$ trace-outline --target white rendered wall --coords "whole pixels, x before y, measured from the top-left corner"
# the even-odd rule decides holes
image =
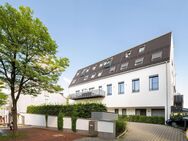
[[[112,84],[112,95],[108,96],[106,94],[104,98],[100,101],[108,107],[108,108],[129,107],[164,107],[166,102],[166,66],[167,65],[163,64],[155,66],[151,67],[142,69],[135,71],[126,73],[119,75],[104,78],[94,81],[85,83],[75,86],[69,88],[69,92],[70,94],[75,93],[76,90],[80,90],[80,91],[85,88],[90,89],[88,88],[95,87],[96,90],[100,86],[102,86],[103,90],[106,91],[107,84]],[[159,77],[159,90],[154,91],[150,91],[149,88],[149,76],[154,75],[156,75],[156,73]],[[139,78],[140,80],[140,92],[136,93],[132,93],[132,80]],[[118,82],[121,82],[124,81],[125,87],[125,93],[120,95],[118,93]],[[132,111],[129,113],[131,114],[134,112]],[[76,101],[74,102],[78,102],[80,101]]]
[[[48,116],[48,127],[55,127],[56,129],[57,125],[57,116]]]
[[[77,129],[80,130],[89,130],[89,121],[91,120],[81,119],[77,119],[76,126]]]
[[[53,93],[51,94],[47,92],[41,92],[43,93],[39,95],[35,97],[36,96],[26,95],[20,95],[20,97],[18,101],[17,108],[18,106],[18,113],[26,113],[27,109],[27,106],[31,105],[35,105],[50,104],[64,104],[66,103],[66,99],[64,97],[57,93]]]
[[[45,117],[44,115],[30,114],[25,114],[23,115],[25,118],[25,122],[24,120],[26,126],[27,125],[40,126],[45,127],[46,126],[46,122]]]

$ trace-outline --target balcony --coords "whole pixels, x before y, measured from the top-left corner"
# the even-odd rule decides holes
[[[105,97],[105,91],[104,91],[100,89],[95,89],[97,90],[94,90],[82,92],[71,94],[69,96],[70,99],[75,100],[85,99],[94,98],[101,98]]]

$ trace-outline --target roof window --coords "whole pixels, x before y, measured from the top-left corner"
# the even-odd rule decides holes
[[[102,71],[98,73],[98,77],[100,77],[102,75]]]
[[[104,68],[109,68],[111,66],[113,58],[109,58],[111,59],[107,59],[106,62],[105,60],[103,66],[104,64]]]
[[[137,66],[143,64],[143,62],[144,58],[142,57],[143,58],[136,59],[135,62],[135,66]]]
[[[127,51],[125,54],[125,58],[128,58],[131,54],[131,50]]]
[[[162,51],[158,51],[160,52],[153,53],[152,56],[152,61],[154,61],[154,60],[162,58]]]
[[[88,79],[88,75],[87,74],[84,78],[84,80],[87,80]]]
[[[75,84],[76,80],[75,78],[72,82],[72,84]]]
[[[94,78],[96,75],[96,73],[95,73],[91,75],[91,78]]]
[[[145,45],[143,45],[143,46],[139,48],[139,53],[143,53],[145,49]]]
[[[128,68],[128,62],[121,64],[120,70],[124,70]]]

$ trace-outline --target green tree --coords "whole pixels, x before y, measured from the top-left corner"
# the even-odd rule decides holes
[[[39,19],[33,16],[33,11],[28,7],[21,6],[17,10],[7,3],[0,7],[0,78],[9,86],[12,103],[13,126],[14,130],[17,130],[17,102],[21,94],[25,94],[34,95],[40,94],[41,90],[44,90],[50,92],[55,92],[64,90],[57,83],[58,79],[61,74],[69,64],[69,60],[66,58],[60,58],[56,56],[57,50],[57,45],[50,35],[47,28],[43,24]]]
[[[5,104],[6,104],[8,96],[4,94],[1,90],[3,87],[3,82],[0,81],[0,106],[4,105]]]

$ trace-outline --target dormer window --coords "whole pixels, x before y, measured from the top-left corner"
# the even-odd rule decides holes
[[[128,58],[131,54],[131,50],[127,51],[125,54],[125,58]]]
[[[100,63],[99,67],[102,67],[103,65],[103,63]]]
[[[137,66],[143,64],[143,62],[144,58],[142,57],[143,58],[136,59],[135,62],[135,66]]]
[[[120,70],[124,70],[128,68],[128,62],[121,64]]]
[[[76,76],[80,75],[79,74],[79,72],[77,72]]]
[[[98,77],[100,77],[102,75],[102,71],[98,73]]]
[[[87,68],[86,71],[86,73],[90,71],[88,70],[91,68]]]
[[[114,66],[112,67],[111,67],[109,72],[111,72],[109,73],[115,72],[116,67]]]
[[[95,70],[97,66],[96,65],[92,67],[92,70]]]
[[[111,59],[107,59],[105,62],[104,60],[104,68],[109,68],[111,66],[113,58],[109,58]]]
[[[158,51],[160,52],[153,53],[152,56],[152,61],[154,61],[154,60],[162,58],[162,51]]]
[[[139,53],[143,53],[145,49],[145,45],[139,48]]]
[[[96,75],[96,73],[95,73],[91,75],[91,79],[95,77]]]
[[[88,75],[84,77],[84,80],[87,80],[89,76]]]

